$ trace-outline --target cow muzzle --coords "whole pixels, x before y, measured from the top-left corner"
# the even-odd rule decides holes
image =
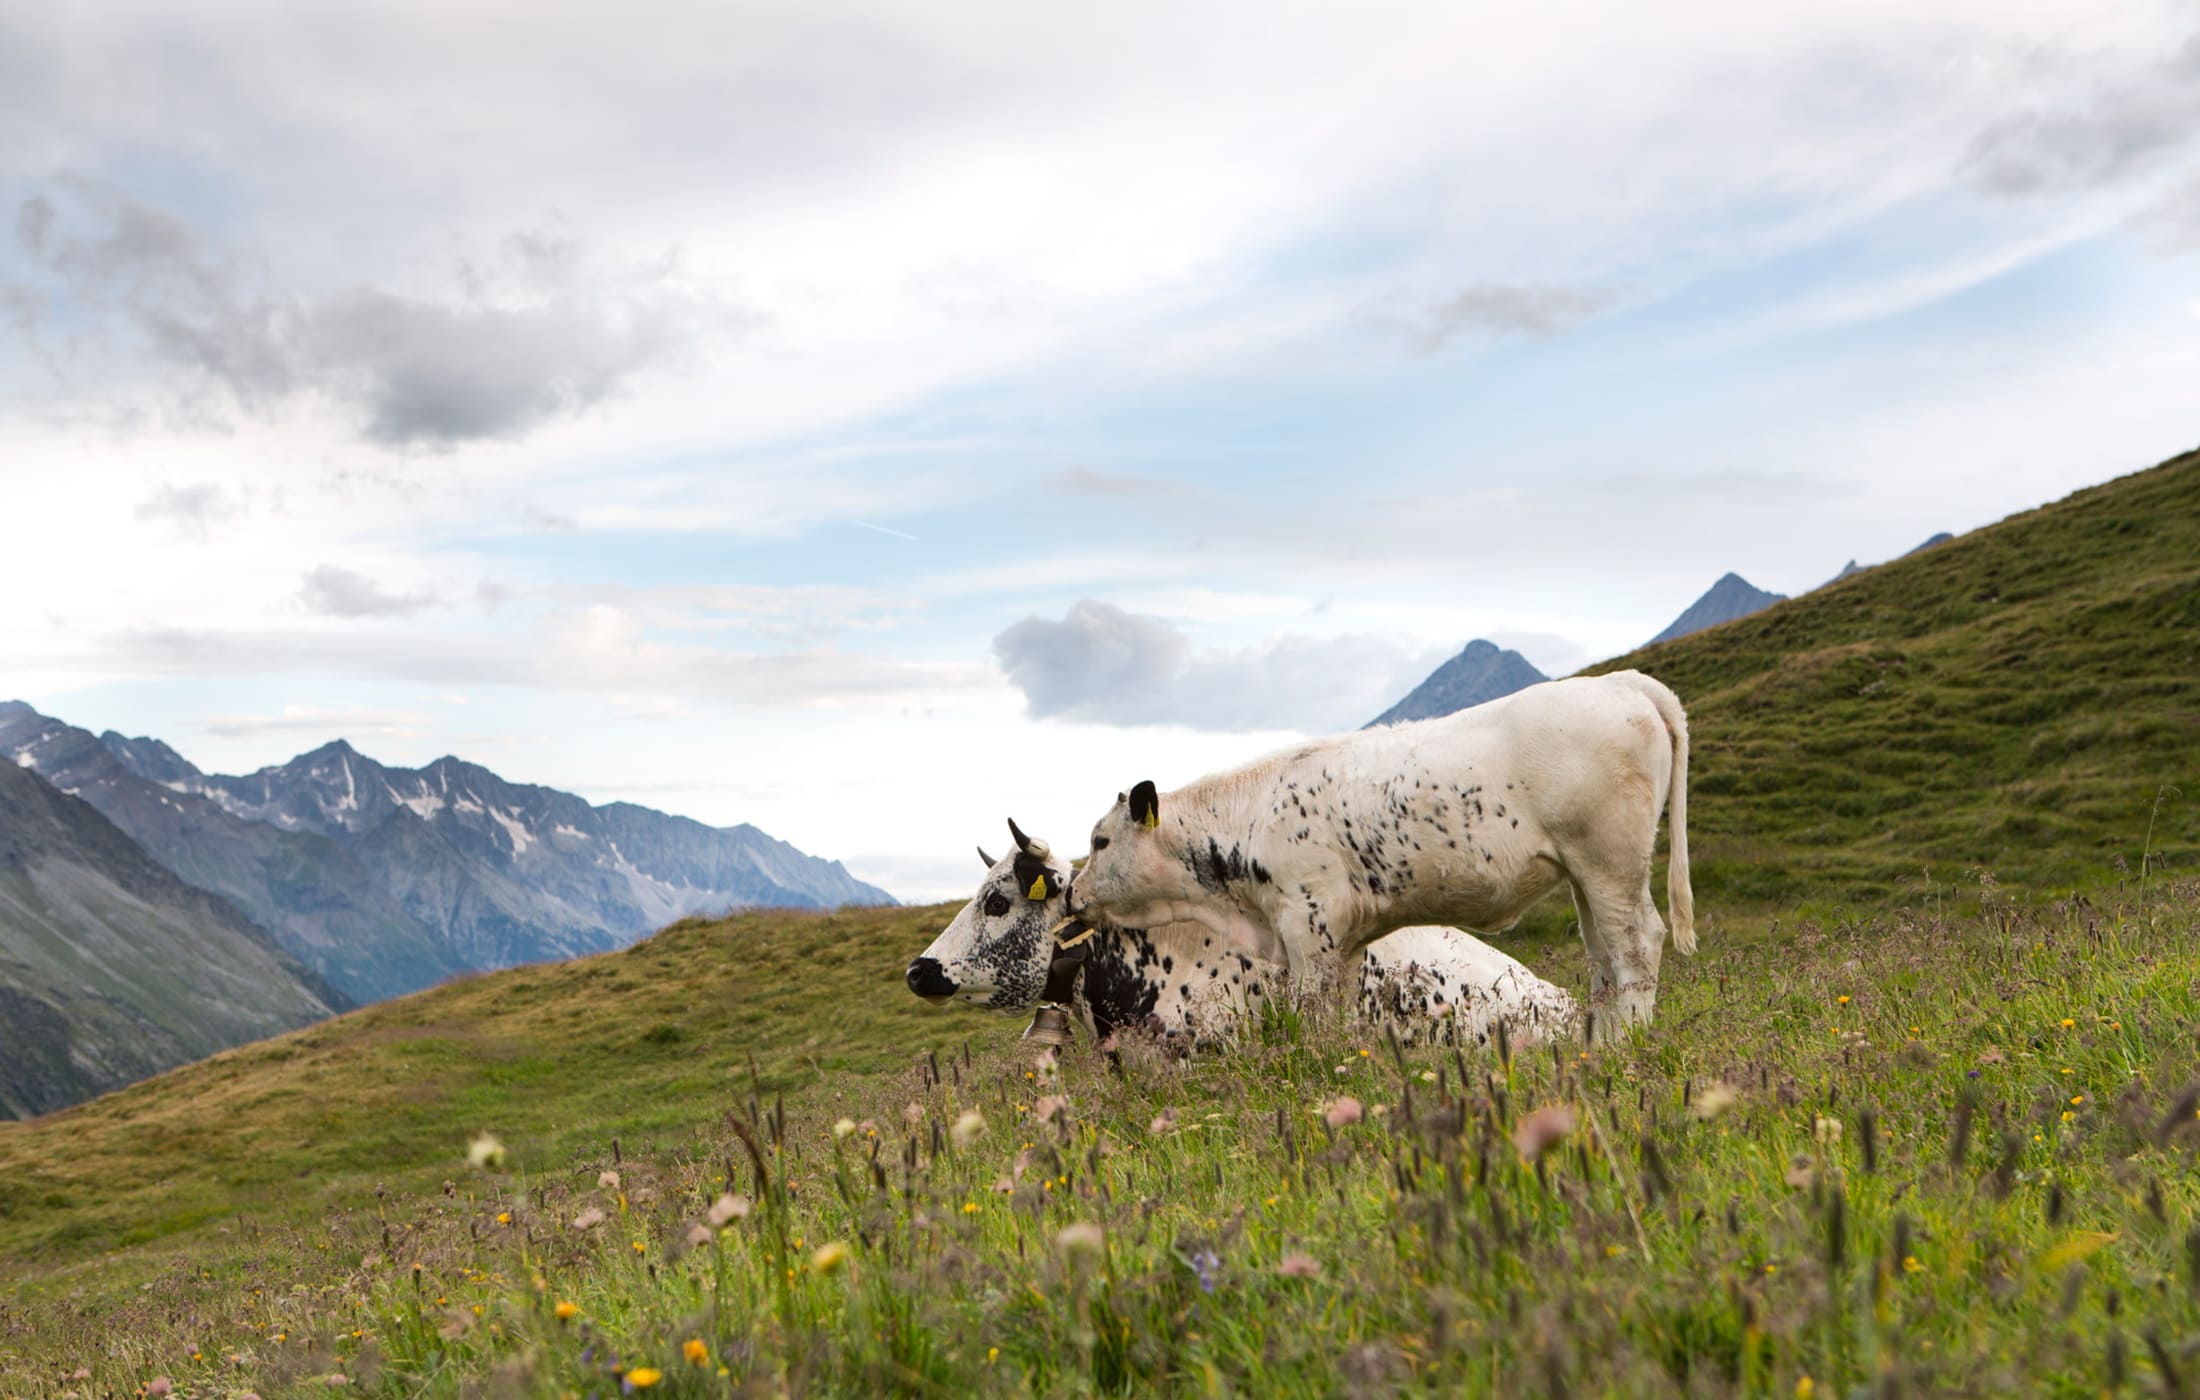
[[[958,984],[946,974],[942,965],[936,958],[925,956],[914,960],[905,973],[905,980],[911,991],[919,997],[932,1002],[943,1002],[952,998],[958,989]]]

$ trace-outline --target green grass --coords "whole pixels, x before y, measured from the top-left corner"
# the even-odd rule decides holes
[[[1690,705],[1696,743],[1691,822],[1705,953],[1671,960],[1655,1028],[1617,1049],[1406,1055],[1316,1018],[1269,1022],[1226,1051],[1178,1061],[1136,1042],[1110,1060],[1080,1048],[1046,1084],[1000,1018],[920,1006],[899,971],[953,913],[949,907],[681,924],[624,953],[467,980],[226,1054],[42,1120],[0,1126],[0,1394],[126,1393],[163,1374],[194,1395],[321,1393],[338,1370],[363,1394],[613,1394],[649,1366],[662,1393],[1380,1393],[1388,1390],[1795,1395],[1928,1389],[2041,1393],[2200,1391],[2200,1247],[2190,1087],[2200,1080],[2200,457],[2183,458],[1730,625],[1626,659],[1673,683]],[[1578,991],[1582,960],[1558,901],[1507,946]],[[1568,1105],[1577,1126],[1534,1162],[1512,1144],[1524,1112]],[[728,1188],[758,1205],[700,1248],[687,1243],[699,1215]],[[468,1167],[466,1142],[488,1130],[510,1151],[499,1170]],[[1098,1225],[1102,1249],[1064,1254],[1062,1229]],[[1332,1129],[1322,1112],[1347,1093],[1372,1112]],[[948,1129],[973,1108],[987,1126],[960,1148]],[[837,1240],[850,1252],[828,1271],[814,1251]]]
[[[1687,703],[1693,732],[1690,839],[1697,900],[1712,912],[1776,910],[1797,903],[1882,905],[1959,883],[1975,868],[2031,892],[2066,891],[2096,879],[2114,858],[2136,859],[2143,842],[2183,870],[2200,862],[2200,452],[2086,491],[1731,623],[1615,659],[1591,670],[1641,668],[1669,683]]]
[[[539,1069],[445,1117],[426,1174],[299,1179],[215,1232],[136,1251],[103,1290],[66,1267],[12,1289],[0,1351],[0,1391],[52,1395],[79,1364],[114,1389],[166,1375],[209,1392],[287,1393],[339,1372],[369,1394],[612,1394],[642,1366],[661,1371],[660,1393],[1327,1393],[1471,1387],[1542,1394],[1795,1394],[1795,1386],[2091,1395],[2116,1380],[2155,1389],[2200,1338],[2200,1122],[2187,1089],[2200,1081],[2200,881],[2101,899],[1798,924],[1785,940],[1717,946],[1674,968],[1655,1031],[1619,1048],[1406,1052],[1317,1020],[1253,1027],[1232,1051],[1175,1059],[1144,1043],[1040,1067],[999,1033],[962,1048],[966,1016],[931,1022],[938,1061],[881,1048],[876,1066],[823,1077],[789,1097],[720,1063],[690,1080],[682,1043],[624,1051],[629,1072],[679,1097],[656,1123],[648,1105],[589,1110],[640,1132],[512,1125],[513,1105],[543,1095]],[[1515,1144],[1527,1115],[1559,1105],[1575,1124],[1537,1158]],[[464,1143],[475,1127],[501,1127],[510,1157],[494,1170],[467,1166]],[[728,1190],[754,1209],[697,1246],[690,1231]],[[814,954],[813,927],[756,925],[743,940]],[[1332,1126],[1324,1114],[1343,1095],[1367,1107],[1363,1121]],[[616,955],[575,966],[607,982],[626,973]],[[1098,1226],[1096,1251],[1063,1245],[1066,1228]],[[958,1146],[953,1125],[975,1111],[985,1126]],[[179,1143],[144,1144],[173,1167]]]

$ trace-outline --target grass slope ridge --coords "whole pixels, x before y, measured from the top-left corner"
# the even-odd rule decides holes
[[[348,1003],[223,900],[175,879],[87,803],[53,788],[28,770],[0,761],[0,1117],[44,1113],[189,1060],[320,1019]]]
[[[2185,871],[2200,860],[2200,452],[2068,497],[1715,628],[1614,659],[1590,670],[1643,669],[1675,688],[1691,718],[1690,843],[1698,906],[1770,908],[1798,900],[1879,901],[1945,886],[1975,866],[2035,890],[2067,889],[2099,875],[2113,855],[2149,851]]]

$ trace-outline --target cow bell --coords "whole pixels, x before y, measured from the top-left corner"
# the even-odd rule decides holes
[[[1020,1039],[1059,1049],[1069,1046],[1073,1041],[1072,1021],[1064,1007],[1050,1003],[1042,1003],[1035,1010],[1031,1023]]]

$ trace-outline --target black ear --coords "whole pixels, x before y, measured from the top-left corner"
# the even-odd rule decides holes
[[[1132,788],[1128,798],[1130,817],[1140,826],[1150,828],[1158,826],[1158,794],[1154,782],[1147,780],[1138,783]]]
[[[989,854],[985,852],[982,845],[975,848],[985,868],[989,871],[996,862]]]
[[[1014,862],[1013,873],[1017,884],[1026,899],[1035,902],[1044,902],[1060,892],[1060,885],[1053,871],[1044,861],[1020,855]]]

